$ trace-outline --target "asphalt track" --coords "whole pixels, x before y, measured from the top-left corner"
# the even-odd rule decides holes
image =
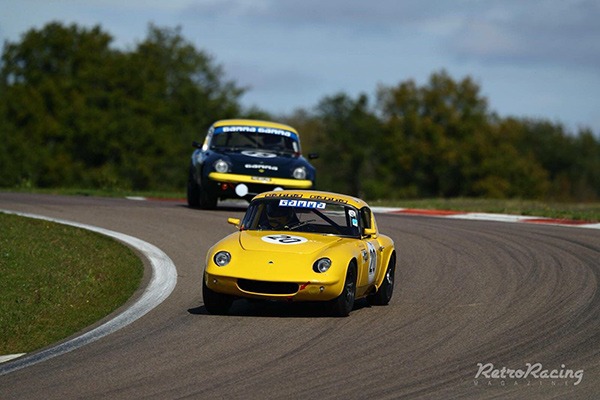
[[[388,307],[371,307],[360,301],[347,319],[323,317],[315,305],[235,303],[233,316],[208,316],[202,305],[200,282],[205,253],[213,243],[234,230],[225,219],[242,215],[243,209],[226,207],[213,211],[193,210],[178,202],[137,202],[132,200],[0,193],[0,209],[31,213],[100,227],[142,239],[164,251],[177,267],[177,285],[169,297],[157,307],[120,330],[77,349],[22,369],[0,376],[0,399],[218,399],[277,399],[281,398],[358,399],[441,398],[590,399],[600,396],[600,230],[571,227],[435,218],[424,216],[378,215],[379,229],[394,238],[399,256],[395,296]],[[141,289],[132,302],[143,295]]]

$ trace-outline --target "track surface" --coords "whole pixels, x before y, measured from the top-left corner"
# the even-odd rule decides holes
[[[224,208],[214,211],[193,210],[177,202],[138,202],[127,200],[0,193],[0,209],[10,209],[94,225],[140,238],[162,249],[174,261],[179,274],[176,288],[165,302],[129,326],[82,348],[0,377],[0,399],[117,399],[156,398],[242,399],[309,398],[329,399],[468,398],[549,398],[590,399],[600,395],[600,231],[575,228],[456,220],[378,214],[379,229],[394,238],[398,253],[396,292],[388,307],[370,307],[360,301],[347,319],[320,317],[314,308],[296,305],[235,303],[233,316],[208,316],[202,305],[200,282],[205,253],[212,244],[233,230],[225,218],[243,215],[243,209]],[[541,365],[544,370],[584,371],[579,385],[574,377],[476,378],[479,363],[525,371],[528,363]]]

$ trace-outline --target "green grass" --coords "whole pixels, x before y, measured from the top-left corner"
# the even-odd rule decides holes
[[[529,200],[505,199],[507,200],[459,198],[452,199],[433,199],[411,200],[381,200],[369,202],[373,206],[383,206],[425,209],[448,210],[508,214],[530,216],[536,216],[560,219],[596,222],[600,221],[600,203],[576,203],[548,202]]]
[[[116,197],[124,197],[133,196],[148,197],[170,199],[182,199],[186,197],[186,193],[182,191],[181,192],[173,191],[136,191],[116,189],[97,189],[75,188],[0,188],[0,191],[18,192],[25,193],[53,194],[60,195],[85,196]]]
[[[110,238],[82,229],[49,222],[0,213],[0,355],[30,352],[61,340],[100,320],[126,302],[139,286],[143,273],[143,263],[131,249]]]

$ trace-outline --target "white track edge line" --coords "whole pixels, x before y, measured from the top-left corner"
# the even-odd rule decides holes
[[[89,230],[114,238],[138,250],[149,260],[152,270],[152,275],[149,282],[142,295],[129,308],[105,323],[85,333],[66,342],[39,352],[24,356],[13,361],[0,366],[0,376],[32,365],[66,353],[98,340],[126,326],[140,318],[163,302],[173,291],[177,282],[177,270],[172,260],[161,250],[155,246],[132,236],[102,228],[70,221],[52,218],[34,214],[24,213],[7,210],[0,210],[0,212],[31,218],[39,219]]]

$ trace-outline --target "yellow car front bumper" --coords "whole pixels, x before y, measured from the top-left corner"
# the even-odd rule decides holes
[[[225,276],[221,276],[215,275],[205,272],[204,276],[205,282],[207,287],[216,292],[244,298],[251,298],[269,300],[292,301],[326,301],[331,300],[339,296],[343,288],[344,282],[334,277],[330,279],[324,279],[302,282],[280,282],[281,286],[296,288],[285,293],[266,293],[257,288],[253,289],[241,283],[241,279]],[[269,285],[277,286],[278,282],[260,282]],[[262,286],[260,283],[255,286]]]

